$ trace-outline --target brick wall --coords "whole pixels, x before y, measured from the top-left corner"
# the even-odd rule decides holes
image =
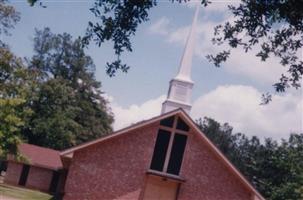
[[[35,189],[43,191],[48,192],[52,178],[53,174],[53,171],[48,169],[31,166],[29,171],[28,178],[26,183],[26,187]]]
[[[250,193],[243,185],[238,178],[231,173],[224,164],[214,153],[201,139],[198,135],[191,132],[189,135],[182,164],[180,176],[186,179],[186,182],[181,185],[179,193],[178,200],[184,200],[191,199],[191,200],[203,198],[209,200],[247,200],[251,199]]]
[[[86,199],[91,200],[108,199],[142,199],[145,185],[146,176],[145,172],[149,168],[151,160],[158,129],[157,122],[147,127],[144,127],[109,140],[86,148],[74,153],[74,157],[70,167],[66,183],[64,200],[81,200]],[[236,176],[234,176],[214,153],[201,139],[196,133],[190,132],[188,138],[180,174],[186,181],[181,184],[178,199],[185,200],[205,199],[210,200],[246,200],[250,199],[250,192],[243,185]]]
[[[19,181],[23,166],[23,164],[17,163],[12,161],[8,161],[8,163],[5,177],[4,182],[10,184],[14,185],[18,185]]]
[[[141,194],[142,196],[142,186],[144,185],[145,173],[150,164],[150,161],[158,128],[156,124],[152,124],[151,126],[134,131],[96,145],[87,148],[74,154],[74,158],[70,167],[65,187],[65,200],[82,200],[87,199],[91,200],[110,199],[119,199],[123,200],[132,199],[138,199]]]

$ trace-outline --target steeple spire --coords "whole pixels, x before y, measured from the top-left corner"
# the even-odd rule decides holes
[[[178,108],[183,108],[189,114],[191,107],[191,93],[193,86],[193,82],[191,79],[191,73],[192,61],[194,50],[195,38],[197,22],[198,18],[199,8],[200,5],[197,6],[192,24],[187,40],[183,56],[181,60],[179,71],[176,77],[171,80],[168,93],[167,98],[162,105],[162,109],[161,113],[165,113]]]
[[[187,81],[192,82],[191,77],[191,73],[192,59],[194,51],[196,31],[197,22],[199,10],[200,6],[198,5],[195,11],[195,13],[191,28],[189,33],[184,51],[183,56],[181,60],[179,71],[175,79]]]

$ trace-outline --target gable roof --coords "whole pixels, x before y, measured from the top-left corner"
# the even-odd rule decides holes
[[[137,129],[156,122],[168,117],[175,115],[177,115],[183,119],[193,129],[205,143],[223,163],[231,173],[235,175],[244,185],[247,189],[251,191],[256,197],[256,199],[265,200],[262,196],[246,179],[236,168],[223,154],[205,135],[199,128],[196,124],[192,119],[184,110],[180,108],[169,112],[165,113],[155,117],[148,120],[145,120],[122,129],[112,133],[112,134],[100,138],[71,148],[61,152],[60,155],[63,156],[68,156],[70,157],[73,152],[81,150],[85,148],[108,140],[127,133],[130,131]]]
[[[49,169],[53,170],[57,170],[63,167],[60,157],[60,152],[52,149],[38,146],[25,143],[21,143],[18,147],[19,150],[22,156],[23,156],[28,160],[30,165]]]
[[[114,132],[110,134],[97,139],[92,141],[81,144],[71,148],[65,150],[60,153],[60,155],[66,156],[76,151],[78,151],[92,145],[102,142],[106,141],[106,140],[114,138],[123,134],[128,133],[128,132],[142,127],[153,123],[159,121],[163,119],[177,114],[181,112],[183,113],[185,112],[181,109],[178,109],[171,111],[158,116],[152,118],[148,120],[144,120],[137,123],[131,125],[127,127]]]

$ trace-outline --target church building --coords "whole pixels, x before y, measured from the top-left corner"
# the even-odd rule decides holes
[[[138,200],[226,200],[260,200],[264,199],[242,175],[201,131],[189,115],[191,107],[191,92],[194,84],[191,78],[191,64],[195,41],[194,37],[198,15],[197,8],[178,73],[170,82],[167,98],[162,105],[162,110],[160,115],[151,119],[142,121],[98,139],[66,150],[61,153],[63,167],[68,170],[68,173],[64,190],[64,200]]]

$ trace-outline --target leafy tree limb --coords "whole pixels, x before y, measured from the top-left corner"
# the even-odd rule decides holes
[[[256,1],[242,0],[240,4],[236,6],[230,5],[228,6],[234,17],[234,21],[229,21],[222,25],[215,27],[213,43],[219,45],[227,44],[230,48],[242,48],[246,52],[250,52],[254,47],[260,51],[255,55],[265,62],[270,57],[274,56],[280,58],[280,64],[288,68],[287,74],[282,74],[280,80],[273,85],[277,92],[285,92],[287,88],[293,88],[297,89],[302,86],[300,82],[303,74],[302,48],[303,44],[303,14],[302,10],[303,6],[303,1],[291,0],[276,1],[272,0],[262,1]],[[206,57],[218,67],[227,60],[228,55],[226,50],[216,55],[209,55]],[[271,98],[270,94],[268,97],[264,102],[269,102]]]

